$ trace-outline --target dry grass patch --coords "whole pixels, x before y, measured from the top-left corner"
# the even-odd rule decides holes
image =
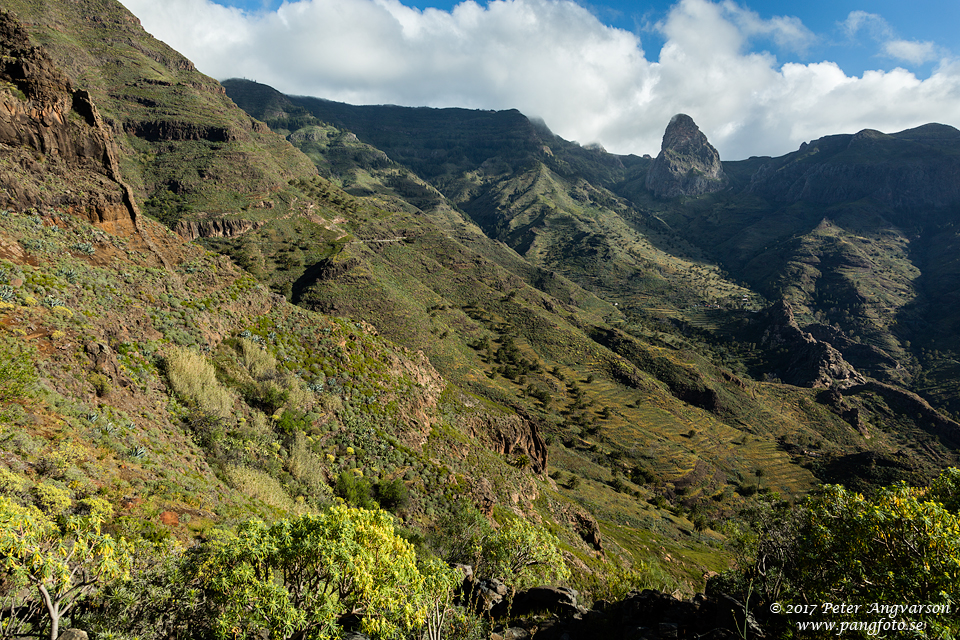
[[[224,387],[216,378],[214,367],[203,355],[184,347],[172,346],[166,358],[166,370],[169,383],[173,391],[183,400],[196,406],[206,413],[226,418],[231,415],[235,400],[234,395]]]

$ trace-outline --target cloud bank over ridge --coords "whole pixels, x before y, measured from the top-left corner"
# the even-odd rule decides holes
[[[666,44],[652,56],[636,34],[604,25],[590,11],[569,0],[495,0],[483,5],[467,0],[450,11],[410,9],[398,0],[304,0],[284,3],[276,12],[249,13],[203,0],[121,0],[152,34],[188,56],[201,71],[216,78],[244,77],[266,83],[285,93],[315,96],[352,103],[497,109],[516,108],[529,116],[542,118],[559,136],[584,143],[598,142],[614,153],[657,153],[664,128],[674,113],[689,113],[725,159],[784,154],[814,137],[869,128],[892,132],[933,121],[960,126],[960,62],[941,53],[934,43],[899,40],[880,15],[852,12],[842,26],[850,36],[867,31],[880,54],[907,62],[940,61],[931,75],[923,80],[903,68],[849,76],[834,62],[780,64],[774,54],[757,46],[803,53],[819,38],[796,18],[784,16],[767,19],[732,1],[680,0],[656,27]]]

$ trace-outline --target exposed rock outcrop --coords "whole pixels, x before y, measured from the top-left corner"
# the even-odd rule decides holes
[[[844,332],[832,326],[821,324],[810,324],[802,328],[819,341],[828,343],[839,351],[845,360],[862,372],[872,377],[889,381],[895,381],[902,377],[902,367],[896,360],[882,350],[874,346],[857,342],[848,337]]]
[[[538,586],[516,593],[509,603],[502,600],[490,610],[491,617],[495,619],[509,616],[525,616],[533,614],[551,613],[560,616],[572,616],[585,614],[587,609],[580,604],[578,600],[579,595],[576,590],[564,587]]]
[[[523,625],[502,630],[500,636],[518,638],[529,637],[535,640],[591,640],[598,638],[613,640],[658,640],[670,638],[699,638],[705,640],[725,640],[744,637],[759,638],[768,637],[758,622],[739,601],[724,594],[710,595],[698,594],[688,600],[681,600],[667,594],[651,590],[630,593],[620,602],[594,604],[597,608],[584,611],[577,606],[565,606],[560,602],[569,603],[569,594],[543,593],[543,597],[552,596],[557,604],[550,618],[533,617],[514,620],[514,624]]]
[[[262,227],[265,222],[240,219],[215,218],[203,220],[181,220],[176,224],[174,231],[187,240],[193,240],[197,238],[227,238],[239,236],[249,231]]]
[[[535,424],[517,415],[508,415],[495,417],[485,417],[482,426],[471,423],[467,424],[473,437],[488,439],[490,448],[516,461],[522,456],[526,456],[529,467],[535,473],[543,473],[547,466],[548,449]]]
[[[646,186],[656,197],[671,198],[679,196],[696,196],[722,190],[728,184],[718,153],[690,117],[684,114],[678,114],[672,118],[664,134],[660,153],[653,163],[647,175]]]
[[[854,367],[844,360],[840,352],[828,343],[820,341],[801,329],[796,321],[791,306],[782,300],[764,312],[761,322],[764,329],[760,343],[768,348],[777,350],[782,354],[777,375],[783,382],[800,386],[816,388],[827,388],[835,385],[845,387],[857,384],[863,384],[866,380]]]
[[[588,545],[596,551],[602,553],[603,549],[602,535],[597,521],[593,515],[578,505],[556,502],[551,502],[551,511],[558,521],[567,525]]]
[[[116,147],[89,94],[73,88],[69,78],[56,67],[42,48],[33,46],[20,24],[9,13],[0,11],[0,124],[0,144],[5,146],[3,154],[7,159],[6,166],[0,174],[0,185],[4,188],[2,205],[23,208],[46,206],[59,207],[86,218],[110,232],[131,232],[136,227],[136,212],[128,190],[121,180]],[[58,182],[51,182],[44,176],[54,176]]]

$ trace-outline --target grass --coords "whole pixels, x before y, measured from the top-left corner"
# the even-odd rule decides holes
[[[165,371],[172,390],[186,402],[195,405],[202,411],[224,418],[230,416],[236,399],[217,381],[214,368],[208,360],[200,354],[183,347],[172,346],[165,358]]]

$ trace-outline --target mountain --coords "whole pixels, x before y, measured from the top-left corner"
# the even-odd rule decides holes
[[[684,114],[677,114],[669,123],[664,134],[661,151],[647,173],[645,186],[657,197],[697,196],[722,190],[727,182],[718,152],[712,146],[690,117]]]
[[[135,17],[113,1],[54,3],[9,0],[0,19],[0,187],[0,266],[2,498],[66,517],[95,495],[114,505],[111,532],[158,543],[207,540],[216,527],[319,511],[337,496],[368,507],[376,496],[395,511],[402,534],[428,556],[431,535],[468,506],[502,528],[519,518],[555,535],[578,588],[595,598],[621,596],[617,575],[661,589],[691,593],[730,562],[725,525],[762,490],[797,499],[821,482],[840,481],[865,492],[900,479],[921,484],[958,458],[956,366],[955,158],[960,132],[937,124],[889,136],[873,132],[819,139],[786,156],[724,163],[691,119],[681,115],[668,124],[658,159],[616,155],[564,140],[518,112],[350,105],[282,94],[262,84],[234,80],[218,84],[143,31]]]
[[[939,144],[941,157],[953,142],[952,128],[933,126],[888,137],[894,146],[874,146],[872,155],[839,152],[838,139],[858,150],[869,133],[817,141],[781,159],[760,158],[720,165],[715,151],[689,117],[679,116],[668,125],[659,160],[613,155],[560,140],[540,124],[523,120],[519,114],[377,106],[357,107],[311,98],[284,96],[263,85],[233,79],[223,84],[237,103],[300,146],[308,127],[342,127],[392,161],[406,165],[493,238],[506,243],[528,261],[561,274],[619,306],[626,332],[645,342],[660,337],[649,329],[667,320],[693,352],[720,354],[725,364],[758,380],[782,380],[808,387],[846,386],[862,397],[869,394],[862,384],[867,376],[886,384],[910,386],[919,366],[916,352],[904,349],[902,328],[890,312],[917,303],[918,253],[904,255],[902,233],[877,234],[879,245],[862,252],[869,240],[837,242],[848,231],[830,217],[834,207],[866,209],[865,192],[849,193],[852,199],[820,204],[802,192],[783,203],[790,187],[774,188],[769,181],[800,170],[802,156],[808,181],[842,171],[841,182],[866,171],[900,175],[897,163],[932,163],[930,149],[916,145]],[[710,191],[670,197],[654,188],[667,157],[677,161],[676,182],[690,175],[716,175]],[[952,386],[941,384],[948,393],[926,393],[927,399],[951,412]],[[787,315],[755,314],[771,300],[784,300]],[[336,176],[346,188],[359,181],[345,161]],[[953,457],[954,436],[940,442],[939,464]],[[893,217],[906,203],[887,199],[874,208],[874,215],[888,207]],[[478,142],[494,140],[498,131],[507,131],[499,148]],[[928,440],[923,424],[916,423],[911,437]],[[794,328],[789,340],[769,322]],[[921,373],[927,378],[942,365],[949,355]],[[950,171],[928,172],[938,185]],[[822,169],[818,162],[850,165],[842,169]],[[934,218],[950,211],[935,203]],[[323,157],[341,157],[331,145]],[[886,225],[888,217],[868,221]],[[863,305],[852,313],[850,303]]]
[[[447,205],[432,207],[429,216],[390,190],[444,202],[428,184],[394,164],[385,168],[394,182],[378,197],[360,199],[321,177],[295,148],[242,113],[187,65],[135,27],[137,21],[112,4],[98,21],[81,6],[17,5],[33,31],[14,38],[4,46],[14,72],[35,56],[60,86],[50,103],[60,105],[62,155],[30,132],[48,131],[35,114],[49,112],[24,76],[7,75],[3,99],[27,115],[7,121],[3,183],[13,186],[33,179],[38,186],[11,204],[3,223],[3,291],[7,357],[30,383],[3,399],[8,434],[17,434],[6,463],[18,501],[55,491],[69,506],[95,490],[118,509],[112,531],[159,540],[203,536],[211,527],[258,514],[269,517],[315,508],[328,499],[343,473],[361,473],[371,487],[400,480],[411,496],[402,514],[413,535],[421,535],[457,500],[552,523],[584,580],[607,561],[598,548],[630,562],[658,562],[652,547],[627,548],[622,532],[606,533],[578,498],[618,505],[605,518],[655,519],[674,531],[685,525],[629,492],[653,497],[653,490],[629,482],[633,467],[619,464],[619,444],[574,439],[567,454],[575,474],[548,465],[560,446],[555,432],[562,410],[576,430],[594,425],[597,392],[584,391],[578,358],[597,358],[590,368],[623,371],[639,383],[648,376],[586,335],[617,309],[557,274],[533,266]],[[180,231],[164,230],[140,203],[165,199],[169,183],[143,180],[170,157],[188,157],[204,187],[190,197],[224,201],[235,186],[215,171],[223,153],[238,176],[292,158],[308,169],[279,182],[253,206],[196,217],[161,218]],[[129,50],[147,75],[159,64],[132,52],[156,47],[165,53],[167,84],[143,84],[170,108],[158,110],[158,128],[131,126],[143,100],[127,100],[129,83],[88,83],[78,90],[63,61],[85,57],[99,66],[82,77],[94,77]],[[698,556],[714,535],[686,544],[663,541],[679,560],[663,583],[689,585],[723,562],[722,555]],[[233,141],[201,126],[191,139],[174,123],[212,110],[226,121],[250,126]],[[301,309],[257,284],[251,274],[310,307],[353,316],[341,319]],[[249,271],[188,242],[194,235],[221,249]],[[360,157],[383,158],[345,133],[341,139]],[[102,59],[77,44],[114,42]],[[69,25],[75,36],[62,43],[46,28]],[[49,468],[43,460],[68,450],[70,462]],[[648,392],[672,404],[672,394],[653,385]],[[395,342],[425,349],[437,365]],[[109,149],[115,149],[121,177],[115,176]],[[548,357],[532,351],[529,336]],[[108,216],[96,203],[113,203]],[[626,393],[603,381],[603,389]]]

